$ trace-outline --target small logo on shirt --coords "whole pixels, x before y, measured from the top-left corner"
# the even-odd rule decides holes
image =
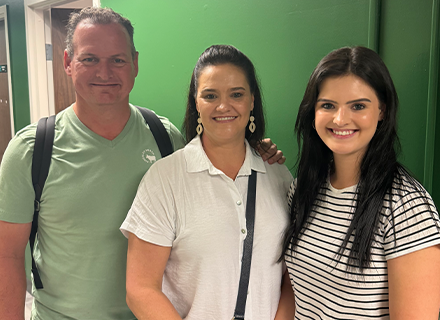
[[[156,156],[155,156],[153,151],[149,149],[147,149],[142,152],[142,159],[146,162],[151,164],[155,162],[156,160]]]

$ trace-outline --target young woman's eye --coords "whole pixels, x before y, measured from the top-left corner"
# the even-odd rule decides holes
[[[362,110],[366,107],[362,104],[356,104],[351,107],[355,110]]]
[[[333,105],[329,103],[325,103],[320,106],[324,109],[332,109],[333,107]]]

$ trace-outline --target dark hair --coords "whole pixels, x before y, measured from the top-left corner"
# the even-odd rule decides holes
[[[245,136],[251,146],[255,147],[258,142],[264,137],[265,129],[265,121],[261,95],[259,85],[254,66],[248,57],[240,51],[234,47],[229,45],[213,45],[205,50],[199,58],[193,71],[190,84],[188,96],[186,113],[182,127],[182,132],[184,132],[187,142],[191,141],[197,134],[196,130],[198,114],[196,107],[196,99],[199,77],[204,68],[208,66],[215,66],[225,64],[231,64],[241,69],[245,74],[252,93],[254,97],[254,103],[253,114],[255,118],[256,130],[252,134],[247,127]]]
[[[106,24],[117,23],[124,27],[128,34],[130,40],[131,52],[133,58],[135,57],[136,51],[134,44],[133,37],[134,31],[133,27],[131,23],[128,19],[123,17],[109,8],[89,7],[84,7],[81,11],[77,12],[72,12],[69,18],[68,23],[66,27],[67,31],[66,44],[66,49],[69,57],[72,58],[74,53],[74,47],[73,38],[75,30],[79,23],[84,21],[84,22],[92,24]]]
[[[371,248],[375,232],[377,228],[386,193],[390,191],[396,174],[408,174],[397,161],[397,156],[400,151],[400,144],[397,136],[396,119],[398,104],[398,97],[392,79],[386,66],[378,54],[372,50],[364,47],[344,47],[331,52],[321,60],[311,75],[302,101],[300,105],[295,126],[295,130],[299,147],[296,174],[297,178],[296,187],[291,206],[291,223],[285,237],[284,244],[284,253],[292,244],[292,248],[297,245],[301,232],[306,225],[318,198],[318,194],[325,183],[329,173],[333,168],[333,155],[331,150],[326,146],[312,126],[315,115],[315,106],[323,80],[333,77],[339,77],[347,75],[354,75],[360,78],[374,90],[380,102],[383,115],[383,120],[378,123],[376,131],[369,144],[360,166],[359,181],[357,188],[353,218],[339,252],[340,255],[346,248],[350,238],[353,234],[352,248],[349,253],[349,265],[356,265],[362,270],[369,265],[371,256]]]

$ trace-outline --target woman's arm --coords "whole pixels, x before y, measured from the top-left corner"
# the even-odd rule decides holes
[[[440,245],[430,247],[403,256],[388,260],[387,264],[388,272],[389,298],[390,320],[416,320],[420,319],[427,320],[437,320],[439,316],[440,300]]]
[[[128,241],[127,268],[126,282],[127,296],[126,298],[128,306],[139,320],[153,319],[182,320],[182,319],[166,296],[162,293],[162,286],[163,274],[172,248],[159,246],[139,239],[134,234],[130,233]]]
[[[274,320],[283,320],[294,319],[295,315],[295,298],[293,289],[290,280],[288,271],[286,270],[284,273],[281,286],[281,294],[278,309]]]

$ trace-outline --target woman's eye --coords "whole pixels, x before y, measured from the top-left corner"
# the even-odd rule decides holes
[[[366,107],[362,104],[356,104],[351,107],[355,110],[362,110]]]
[[[213,94],[208,94],[204,96],[204,99],[209,100],[211,100],[215,98],[215,95]]]
[[[243,93],[239,92],[235,92],[231,95],[235,98],[238,98],[243,96]]]
[[[329,103],[325,103],[320,106],[324,109],[332,109],[333,107],[333,105]]]

